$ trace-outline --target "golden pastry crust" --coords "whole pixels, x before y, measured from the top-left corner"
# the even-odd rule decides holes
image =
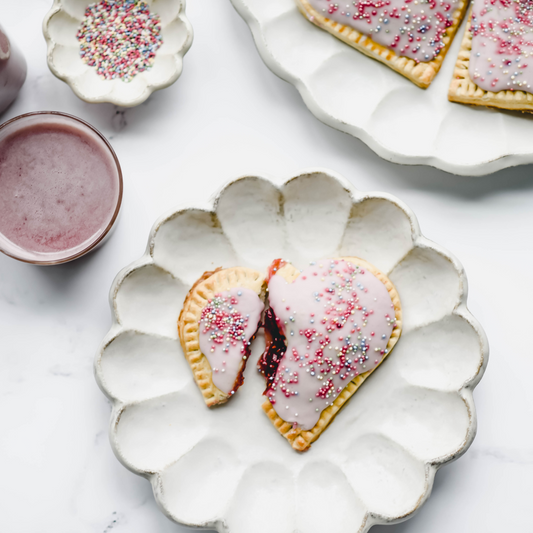
[[[323,411],[318,421],[311,430],[303,430],[282,419],[277,413],[269,400],[265,400],[262,407],[270,420],[282,436],[286,438],[294,449],[301,452],[308,450],[313,442],[318,439],[341,409],[355,393],[362,384],[390,353],[400,337],[402,328],[402,313],[400,300],[396,289],[388,277],[371,264],[361,259],[353,257],[343,257],[337,259],[346,261],[364,268],[375,276],[384,284],[388,291],[395,309],[396,326],[393,330],[386,348],[388,352],[375,368],[352,379],[332,404]],[[300,271],[290,264],[286,264],[277,271],[275,275],[281,275],[286,281],[291,282],[300,275]]]
[[[359,51],[385,64],[420,87],[425,89],[430,85],[440,69],[453,38],[464,16],[469,0],[462,0],[452,16],[453,22],[442,39],[445,45],[436,58],[428,62],[421,62],[417,64],[413,59],[399,55],[390,49],[377,43],[369,37],[349,26],[343,25],[325,17],[313,8],[307,0],[295,0],[298,7],[302,14],[317,26],[325,30]]]
[[[522,91],[504,91],[492,92],[484,90],[474,83],[470,77],[469,72],[469,64],[472,45],[472,35],[470,30],[471,20],[471,15],[470,15],[462,42],[448,93],[448,99],[453,102],[526,112],[533,112],[533,94]]]
[[[226,402],[233,396],[218,389],[213,382],[211,366],[207,358],[200,350],[199,326],[202,310],[216,293],[223,292],[235,287],[248,288],[256,292],[264,302],[266,291],[266,280],[264,275],[257,271],[242,267],[235,267],[226,269],[219,268],[212,272],[205,272],[199,280],[193,285],[185,299],[183,307],[178,320],[178,332],[184,355],[192,370],[194,378],[208,407],[212,407]],[[246,362],[243,360],[239,374],[236,381],[242,380],[242,375]]]

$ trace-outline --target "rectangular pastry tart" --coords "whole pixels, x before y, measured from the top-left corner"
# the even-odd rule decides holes
[[[190,366],[197,384],[207,405],[211,407],[227,402],[243,383],[243,374],[250,352],[249,346],[259,328],[266,292],[266,280],[264,274],[248,268],[236,267],[207,272],[193,285],[186,298],[178,322],[178,332],[184,355]]]
[[[319,261],[301,272],[290,264],[277,260],[271,268],[268,286],[270,308],[266,311],[264,320],[266,348],[258,364],[259,370],[264,376],[267,382],[263,409],[279,433],[286,438],[295,450],[304,451],[323,433],[339,411],[390,352],[400,337],[402,320],[400,299],[392,282],[374,266],[358,258],[349,257]]]
[[[295,0],[299,9],[309,20],[359,51],[385,64],[420,87],[427,88],[438,73],[451,42],[464,16],[468,0],[346,0],[342,2],[335,2],[331,0]]]
[[[528,112],[533,111],[533,33],[533,2],[529,0],[475,0],[465,33],[461,45],[448,95],[449,100],[455,102]]]

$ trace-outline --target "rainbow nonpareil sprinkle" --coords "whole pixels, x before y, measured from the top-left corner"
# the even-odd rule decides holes
[[[102,0],[87,7],[84,18],[77,34],[77,38],[80,43],[80,54],[83,61],[90,66],[96,67],[98,75],[105,80],[120,79],[127,82],[131,81],[135,75],[148,69],[152,66],[155,58],[156,52],[163,43],[162,38],[160,17],[156,14],[150,12],[147,3],[141,0]]]

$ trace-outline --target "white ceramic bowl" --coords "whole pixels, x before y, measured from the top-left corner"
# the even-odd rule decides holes
[[[504,168],[533,162],[533,121],[530,115],[464,105],[448,102],[447,93],[464,31],[464,23],[459,30],[444,61],[442,68],[430,88],[424,91],[384,65],[360,53],[306,20],[298,11],[294,0],[231,0],[234,6],[250,27],[260,54],[266,65],[277,75],[297,88],[310,111],[325,124],[359,138],[380,156],[395,163],[408,164],[427,164],[456,174],[476,176],[488,174]]]
[[[487,364],[488,344],[482,329],[466,308],[467,286],[464,270],[454,257],[421,235],[415,216],[402,202],[387,194],[358,192],[349,182],[327,171],[310,171],[278,185],[264,178],[246,177],[228,184],[210,203],[182,208],[161,218],[153,227],[145,256],[118,273],[110,293],[114,322],[95,360],[96,381],[113,404],[110,437],[116,456],[128,469],[151,480],[157,502],[166,515],[180,524],[234,533],[283,533],[366,532],[372,525],[394,523],[411,517],[429,496],[437,469],[464,454],[475,436],[476,417],[472,393]],[[403,309],[403,335],[391,355],[357,393],[307,454],[296,453],[273,427],[261,409],[264,380],[254,367],[265,341],[261,336],[255,342],[243,385],[230,403],[210,411],[205,405],[178,344],[176,322],[186,293],[202,272],[221,266],[244,265],[264,270],[274,258],[285,257],[302,268],[312,259],[344,255],[365,258],[387,273],[398,289]]]
[[[121,79],[105,80],[98,76],[95,68],[84,63],[80,56],[80,46],[76,36],[87,6],[99,0],[54,0],[53,6],[43,21],[43,32],[48,46],[47,57],[49,67],[53,74],[68,84],[79,98],[90,103],[101,103],[106,102],[121,106],[130,107],[138,105],[145,101],[154,91],[168,87],[178,79],[182,71],[183,57],[192,45],[193,33],[192,28],[185,14],[185,0],[145,0],[152,12],[160,16],[162,27],[163,45],[157,50],[154,64],[151,68],[136,75],[131,82],[125,82]]]

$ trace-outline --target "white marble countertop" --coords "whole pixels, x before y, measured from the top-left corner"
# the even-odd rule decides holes
[[[195,31],[195,41],[185,60],[183,75],[173,87],[157,93],[140,107],[124,111],[109,105],[86,105],[48,71],[41,22],[52,0],[0,0],[0,22],[26,55],[29,68],[28,79],[16,103],[1,117],[2,121],[25,112],[48,109],[72,113],[92,123],[110,139],[121,162],[125,178],[125,198],[117,230],[105,246],[88,257],[63,266],[44,268],[26,265],[0,255],[0,455],[2,459],[0,531],[12,533],[122,533],[163,533],[188,531],[168,521],[156,507],[149,483],[126,470],[114,457],[107,439],[109,404],[95,383],[92,368],[94,354],[111,323],[107,294],[113,278],[120,269],[142,255],[152,222],[163,212],[177,204],[207,198],[229,178],[254,173],[290,176],[307,167],[328,167],[344,175],[362,190],[381,190],[397,195],[416,212],[424,235],[452,251],[463,262],[470,282],[470,308],[485,328],[492,348],[488,371],[475,393],[478,410],[478,435],[467,455],[438,473],[432,496],[419,514],[401,525],[372,529],[376,533],[455,533],[525,531],[531,527],[528,516],[533,492],[533,389],[529,372],[533,372],[533,360],[526,335],[533,317],[530,267],[533,256],[533,184],[531,167],[520,167],[477,179],[457,177],[426,167],[402,167],[381,160],[363,144],[318,122],[308,111],[294,88],[276,77],[262,64],[248,29],[227,0],[189,0],[188,14]]]

